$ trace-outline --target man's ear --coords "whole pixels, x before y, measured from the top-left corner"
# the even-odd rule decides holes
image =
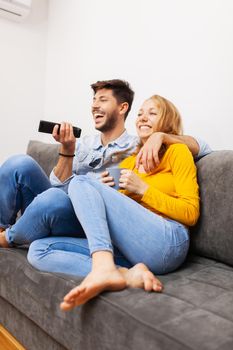
[[[127,102],[123,102],[122,104],[121,102],[120,110],[120,114],[124,114],[124,116],[127,111],[128,111],[129,105]]]

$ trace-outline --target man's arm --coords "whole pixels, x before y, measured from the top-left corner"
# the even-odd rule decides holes
[[[140,164],[142,164],[146,172],[153,171],[160,162],[159,157],[159,151],[162,145],[163,144],[167,145],[171,145],[177,143],[186,144],[189,149],[194,157],[198,155],[199,151],[199,145],[197,141],[193,137],[185,135],[180,136],[176,135],[168,134],[160,132],[156,132],[151,135],[147,141],[143,146],[139,152],[136,159],[136,167],[138,168]]]
[[[59,153],[64,154],[59,156],[59,159],[57,164],[54,169],[54,173],[57,178],[62,182],[69,178],[72,174],[73,157],[75,150],[75,146],[76,140],[73,134],[73,128],[71,124],[67,123],[62,123],[60,127],[60,131],[59,135],[57,132],[58,130],[58,126],[55,126],[53,132],[53,136],[56,141],[61,143],[61,145]]]
[[[164,134],[163,143],[167,145],[169,145],[177,143],[185,144],[189,149],[193,156],[194,157],[198,155],[200,149],[197,140],[191,136],[185,135],[181,135],[183,136],[168,134]]]

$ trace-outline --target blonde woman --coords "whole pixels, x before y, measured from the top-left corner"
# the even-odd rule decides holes
[[[195,165],[191,153],[184,144],[174,144],[170,146],[162,147],[160,153],[160,163],[154,172],[147,174],[141,164],[137,170],[136,163],[136,155],[130,156],[120,164],[122,168],[120,182],[121,191],[119,192],[87,176],[75,176],[71,181],[68,192],[76,215],[86,235],[86,249],[76,250],[76,264],[82,269],[84,262],[84,257],[90,271],[79,286],[70,291],[64,298],[61,308],[67,310],[84,303],[105,290],[121,290],[128,286],[142,287],[146,290],[155,291],[162,291],[162,286],[158,279],[152,274],[164,274],[175,270],[184,262],[189,248],[189,232],[188,227],[195,224],[199,215],[199,199]],[[137,132],[143,145],[152,133],[159,131],[176,135],[182,134],[182,124],[179,112],[171,102],[160,96],[154,95],[143,103],[139,111],[136,123]],[[40,253],[43,249],[39,247],[43,240],[34,241],[30,247],[32,256]],[[131,268],[116,266],[116,254],[121,254],[123,261],[122,266],[127,266]]]

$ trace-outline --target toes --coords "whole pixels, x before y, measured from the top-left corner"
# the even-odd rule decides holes
[[[68,294],[64,296],[64,301],[70,302],[71,301],[76,298],[82,293],[85,291],[86,287],[85,287],[81,285],[78,286],[71,290]]]
[[[160,281],[154,276],[152,272],[148,271],[145,271],[143,275],[143,277],[144,287],[145,291],[150,291],[161,292],[162,290],[162,285]]]
[[[148,292],[152,291],[153,287],[153,284],[151,280],[148,280],[144,282],[144,290]]]
[[[152,272],[148,272],[150,273],[150,277],[152,281],[152,290],[156,291],[157,292],[161,292],[163,288],[163,286],[159,279],[155,277],[155,276]]]
[[[145,291],[151,291],[153,288],[153,280],[150,272],[148,271],[146,271],[144,272],[142,278],[143,276],[144,287]]]
[[[153,291],[158,292],[162,292],[163,287],[160,281],[156,279],[154,279],[153,284]]]
[[[74,300],[73,302],[69,302],[69,303],[65,301],[64,300],[61,304],[60,302],[60,309],[63,311],[69,311],[75,307],[76,306]]]

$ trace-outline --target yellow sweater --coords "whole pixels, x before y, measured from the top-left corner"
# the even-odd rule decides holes
[[[174,144],[169,146],[155,171],[148,174],[144,173],[139,173],[135,166],[136,155],[133,155],[125,159],[120,163],[120,167],[133,170],[141,179],[149,185],[149,186],[143,196],[140,196],[126,190],[119,190],[124,194],[133,199],[151,211],[165,217],[170,218],[186,225],[191,226],[195,224],[199,216],[199,199],[196,169],[192,155],[186,145],[182,144]]]

